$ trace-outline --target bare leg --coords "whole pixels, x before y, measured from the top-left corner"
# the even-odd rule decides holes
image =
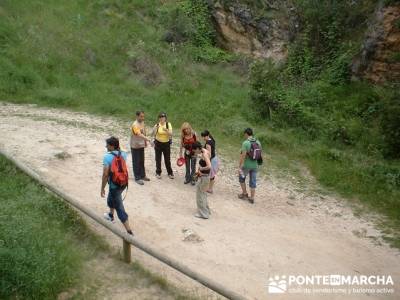
[[[255,195],[255,188],[252,188],[250,189],[251,193],[251,199],[254,199]]]
[[[127,222],[126,220],[124,224],[123,222],[123,224],[125,228],[128,232],[131,231],[131,228],[129,224],[129,223],[128,219]]]
[[[247,194],[246,184],[244,183],[240,183],[241,188],[242,190],[242,194],[245,194],[243,195]]]
[[[212,180],[210,180],[209,186],[208,190],[212,192],[213,191],[213,187],[215,182],[215,178]]]

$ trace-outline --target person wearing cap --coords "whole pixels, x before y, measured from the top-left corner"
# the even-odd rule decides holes
[[[163,155],[165,165],[168,175],[169,179],[174,179],[173,171],[171,165],[171,155],[172,133],[172,127],[171,123],[167,121],[167,117],[166,113],[160,113],[158,117],[159,117],[158,123],[153,127],[153,136],[155,137],[154,144],[155,151],[156,169],[156,177],[161,180],[161,172],[162,174],[161,163],[162,157]]]
[[[151,141],[146,136],[145,121],[144,123],[145,116],[144,111],[140,110],[136,112],[136,119],[133,123],[131,127],[130,148],[131,146],[132,164],[135,182],[140,185],[144,185],[144,181],[151,181],[146,175],[145,168],[145,152],[144,150]]]
[[[186,171],[184,184],[190,183],[195,186],[195,182],[194,178],[197,159],[193,151],[192,146],[197,140],[196,134],[188,122],[184,122],[181,127],[181,136],[180,153],[180,157],[185,157],[185,163]],[[184,150],[184,156],[182,155]]]

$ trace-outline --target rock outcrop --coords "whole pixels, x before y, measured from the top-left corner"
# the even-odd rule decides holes
[[[260,16],[255,16],[255,12],[249,7],[239,1],[221,1],[209,1],[218,35],[217,40],[218,44],[223,48],[232,52],[245,54],[258,58],[270,58],[276,61],[279,61],[286,58],[287,54],[287,47],[290,37],[290,18],[286,16],[280,18]],[[270,5],[269,9],[272,15],[278,11],[290,11],[290,9],[285,10]]]
[[[400,4],[385,7],[382,6],[377,9],[375,16],[368,29],[366,38],[359,55],[353,61],[352,69],[353,73],[356,78],[364,78],[375,83],[380,83],[388,81],[400,81]]]

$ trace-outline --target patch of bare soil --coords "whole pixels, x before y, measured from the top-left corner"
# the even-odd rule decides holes
[[[259,179],[256,203],[252,205],[237,198],[239,187],[234,169],[235,164],[225,160],[217,181],[215,192],[209,199],[212,215],[210,220],[200,220],[193,217],[195,210],[195,188],[183,184],[184,169],[175,166],[176,180],[169,180],[164,172],[160,181],[154,177],[155,167],[153,148],[146,148],[146,168],[151,181],[142,187],[131,182],[125,204],[137,238],[188,266],[251,299],[265,299],[269,297],[267,286],[269,277],[275,275],[324,275],[328,274],[359,275],[385,274],[393,276],[395,292],[391,294],[358,294],[346,295],[346,299],[400,299],[400,289],[395,286],[400,281],[400,255],[398,249],[392,249],[382,241],[381,234],[373,225],[371,221],[354,216],[352,208],[342,199],[319,194],[309,189],[299,189],[292,183],[272,177]],[[100,198],[100,181],[105,144],[104,140],[111,134],[119,135],[124,145],[128,145],[129,124],[121,124],[110,118],[104,118],[61,110],[6,104],[0,104],[0,148],[10,153],[47,179],[101,215],[106,209],[105,199]],[[151,270],[167,278],[175,284],[201,296],[211,296],[210,292],[139,251],[135,249],[133,256]],[[101,227],[88,220],[90,225],[109,241],[110,245],[119,248],[122,242]],[[276,299],[305,299],[305,294],[274,295]],[[196,235],[195,242],[184,240],[188,229]],[[343,299],[343,295],[323,294],[324,299]],[[173,161],[178,157],[178,151],[175,147],[172,156]],[[120,276],[117,269],[113,269],[111,275]]]

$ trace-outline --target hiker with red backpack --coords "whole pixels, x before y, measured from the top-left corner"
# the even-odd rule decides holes
[[[262,151],[260,142],[255,138],[253,136],[253,131],[250,127],[244,130],[244,136],[246,140],[242,143],[241,152],[238,171],[239,175],[239,180],[242,191],[242,193],[238,195],[239,199],[248,201],[252,204],[254,204],[255,193],[256,185],[256,181],[258,166],[262,164]],[[249,177],[250,196],[248,195],[245,182],[248,175]]]
[[[194,186],[196,184],[195,179],[196,165],[197,159],[193,151],[193,145],[197,140],[196,134],[188,122],[184,122],[181,127],[181,136],[180,153],[180,157],[184,157],[186,170],[184,185],[190,183]],[[184,150],[184,156],[182,155]]]
[[[128,233],[129,234],[133,235],[132,231],[129,224],[128,217],[123,204],[122,193],[128,186],[128,173],[126,164],[127,152],[121,151],[118,138],[114,137],[111,137],[106,140],[106,147],[108,152],[104,155],[103,162],[103,171],[101,189],[101,197],[105,198],[105,188],[108,182],[109,186],[109,191],[107,199],[107,204],[110,209],[110,212],[104,214],[104,218],[112,222],[114,221],[114,212],[116,211],[118,217],[123,224]]]

